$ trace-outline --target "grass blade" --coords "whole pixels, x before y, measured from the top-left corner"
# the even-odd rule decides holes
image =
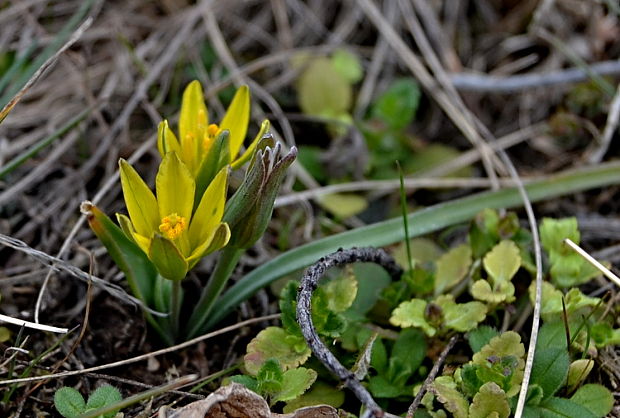
[[[308,243],[284,253],[247,274],[225,293],[217,304],[218,308],[208,323],[208,328],[212,327],[233,309],[260,289],[268,285],[275,280],[311,264],[321,257],[343,247],[348,248],[354,246],[383,246],[402,241],[406,237],[401,217],[385,221],[348,231]],[[408,215],[410,238],[433,232],[451,225],[467,221],[485,208],[502,208],[517,207],[523,204],[517,188],[497,190],[485,192],[439,204],[417,211]],[[620,183],[620,162],[614,162],[568,171],[525,185],[529,198],[533,202],[590,189]]]

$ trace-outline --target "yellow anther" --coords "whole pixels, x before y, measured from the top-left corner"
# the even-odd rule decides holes
[[[160,225],[159,226],[159,231],[162,232],[165,237],[171,240],[178,238],[183,231],[187,228],[187,222],[185,217],[182,217],[175,213],[170,214],[170,215],[163,217]]]
[[[220,130],[219,126],[216,124],[209,124],[207,128],[207,135],[212,138],[216,136]]]

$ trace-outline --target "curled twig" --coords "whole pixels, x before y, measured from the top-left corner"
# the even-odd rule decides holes
[[[329,370],[343,382],[367,408],[370,416],[382,417],[387,415],[377,404],[365,387],[355,378],[354,374],[343,366],[321,341],[312,322],[311,311],[311,301],[312,293],[316,288],[319,281],[329,268],[356,262],[370,262],[378,264],[386,270],[394,280],[399,280],[403,272],[401,268],[390,255],[383,250],[371,247],[361,248],[354,248],[345,250],[341,249],[336,252],[321,258],[314,264],[307,269],[301,280],[301,284],[298,292],[297,307],[297,319],[304,337],[313,353],[323,364]]]

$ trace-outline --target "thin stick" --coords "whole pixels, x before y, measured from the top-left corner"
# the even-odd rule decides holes
[[[601,162],[610,145],[613,135],[617,130],[620,119],[620,85],[616,88],[616,92],[612,101],[610,107],[605,128],[598,147],[592,153],[588,158],[588,161],[592,164]]]
[[[595,259],[579,246],[568,238],[564,238],[564,243],[571,247],[575,251],[587,261],[602,272],[606,277],[620,287],[620,278],[612,272],[606,267]]]
[[[180,344],[163,349],[141,355],[128,359],[84,369],[40,376],[7,380],[0,380],[0,385],[7,385],[11,384],[59,378],[83,374],[125,365],[145,360],[160,355],[172,352],[188,347],[197,343],[243,327],[252,324],[279,318],[281,314],[274,314],[247,320],[198,337]]]
[[[6,315],[0,314],[0,321],[32,329],[57,333],[63,333],[63,334],[68,332],[68,328],[62,328],[35,323],[23,320],[10,317]]]
[[[413,418],[414,415],[422,399],[428,388],[432,383],[438,373],[445,362],[447,356],[458,340],[458,336],[454,335],[448,342],[448,343],[441,353],[423,384],[411,405],[410,406],[407,413],[407,418]]]

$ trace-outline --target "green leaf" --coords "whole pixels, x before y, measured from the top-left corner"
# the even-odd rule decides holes
[[[485,209],[478,213],[470,224],[469,235],[469,242],[472,249],[473,256],[476,258],[480,258],[490,250],[495,244],[499,238],[498,226],[500,221],[497,211],[493,209]]]
[[[90,409],[97,409],[105,407],[119,402],[123,399],[120,391],[116,388],[110,385],[103,385],[95,390],[89,397],[87,402],[86,407]],[[114,411],[103,415],[103,418],[113,418],[118,411]]]
[[[576,393],[569,399],[587,409],[593,414],[598,417],[603,417],[608,415],[611,411],[614,405],[614,398],[611,392],[603,386],[599,384],[586,384],[578,389]]]
[[[446,376],[437,377],[431,386],[432,390],[440,401],[448,411],[452,413],[455,418],[468,418],[469,412],[469,403],[461,393],[457,390],[456,385],[452,377]]]
[[[567,345],[566,330],[563,320],[556,320],[558,321],[544,323],[539,332],[536,346],[536,350],[543,350],[551,348],[559,348],[567,350],[568,349]]]
[[[531,383],[539,385],[542,388],[545,398],[548,398],[557,392],[562,387],[566,380],[568,374],[569,364],[569,356],[566,348],[549,348],[542,350],[536,350],[531,375]]]
[[[440,306],[443,312],[443,325],[448,328],[461,332],[469,331],[475,328],[479,322],[483,321],[486,317],[487,312],[487,308],[482,302],[471,302],[459,304],[455,303],[453,295],[441,295],[434,302]]]
[[[352,101],[352,89],[347,79],[340,74],[334,67],[332,63],[328,58],[322,57],[314,58],[298,79],[297,87],[299,102],[303,113],[310,115],[320,116],[328,113],[333,115],[349,111]]]
[[[539,228],[541,244],[548,253],[558,253],[562,255],[570,254],[573,251],[562,243],[564,239],[569,238],[578,245],[580,241],[580,235],[578,228],[577,220],[574,216],[569,218],[560,219],[544,218]]]
[[[483,346],[487,345],[493,337],[499,336],[499,332],[496,329],[486,325],[482,325],[472,330],[467,334],[467,338],[471,349],[475,353],[481,350]]]
[[[345,49],[338,49],[331,55],[331,62],[334,69],[351,84],[356,83],[362,79],[363,75],[363,68],[357,55]]]
[[[379,398],[384,398],[388,399],[395,398],[411,392],[405,390],[403,386],[395,384],[389,380],[387,376],[383,375],[371,376],[368,383],[368,387],[373,396]]]
[[[392,363],[395,360],[400,360],[400,366],[406,370],[409,375],[417,370],[426,356],[426,341],[424,335],[420,331],[412,329],[403,329],[397,338],[391,351],[390,362]],[[389,368],[394,367],[391,363]]]
[[[328,302],[328,308],[332,311],[338,313],[347,310],[353,303],[357,295],[358,283],[352,271],[345,269],[343,274],[324,285],[323,288],[326,294]]]
[[[521,264],[521,259],[519,250],[515,243],[509,240],[504,240],[495,246],[483,259],[483,264],[486,271],[492,279],[490,282],[494,284],[511,280],[518,270]]]
[[[478,393],[474,397],[472,403],[469,407],[469,418],[485,418],[489,417],[506,418],[510,415],[510,408],[506,394],[496,383],[488,382],[483,385]]]
[[[412,261],[416,264],[436,261],[441,256],[442,252],[441,248],[432,240],[427,238],[413,238],[415,239],[410,239],[409,244],[411,252]],[[404,268],[409,268],[407,249],[405,242],[403,242],[390,249],[391,254],[399,265]]]
[[[610,324],[603,322],[597,322],[591,326],[590,330],[592,339],[597,347],[601,348],[610,345],[616,345],[620,344],[620,329],[613,329]]]
[[[353,246],[384,246],[403,241],[405,237],[402,216],[390,220],[351,230],[311,242],[286,252],[254,269],[231,287],[218,302],[218,310],[212,312],[205,328],[212,328],[242,302],[275,280],[310,265],[320,258],[341,248],[349,248]],[[522,202],[519,192],[515,188],[481,193],[426,208],[408,215],[410,238],[423,235],[466,221],[485,208],[506,208],[520,206]],[[564,172],[547,179],[530,183],[525,186],[530,201],[535,202],[596,187],[602,187],[619,182],[620,162],[613,162],[596,165],[570,172]]]
[[[534,408],[539,411],[541,418],[565,418],[569,417],[590,418],[600,418],[581,405],[570,400],[556,397],[551,397],[544,402],[539,406]]]
[[[471,287],[471,294],[476,299],[493,305],[505,302],[509,303],[515,300],[514,294],[515,292],[515,286],[510,282],[500,282],[492,286],[487,280],[476,280]]]
[[[252,375],[256,375],[268,360],[273,358],[277,359],[281,367],[285,370],[297,367],[305,362],[310,357],[311,353],[310,349],[304,343],[302,351],[299,348],[302,341],[299,336],[294,336],[288,333],[284,329],[277,327],[269,327],[259,332],[256,337],[251,340],[247,347],[247,352],[244,358],[244,365],[246,370]]]
[[[352,216],[354,216],[364,211],[368,206],[367,200],[363,197],[358,195],[347,193],[335,193],[321,196],[319,202],[322,207],[339,219],[346,219]]]
[[[472,262],[471,255],[471,248],[467,245],[461,245],[452,249],[440,257],[436,263],[435,288],[434,295],[439,295],[453,287],[465,278],[468,272]]]
[[[281,320],[283,328],[287,331],[288,334],[295,335],[302,337],[302,333],[296,318],[297,294],[297,289],[299,285],[299,282],[295,280],[291,280],[286,283],[281,292],[280,295],[279,307],[281,312]]]
[[[257,380],[256,379],[246,375],[235,375],[228,378],[230,381],[244,385],[248,389],[260,394],[259,391],[259,385]]]
[[[62,387],[55,392],[54,399],[54,404],[57,411],[65,418],[72,418],[77,417],[83,413],[86,408],[86,404],[81,394],[76,389],[69,387]]]
[[[283,374],[282,389],[272,397],[272,404],[279,401],[290,401],[300,396],[313,384],[317,377],[317,372],[311,369],[303,368],[296,368],[287,371]]]
[[[353,271],[358,283],[358,287],[355,300],[349,310],[344,314],[353,313],[358,314],[363,316],[375,305],[379,298],[383,289],[391,283],[391,279],[388,273],[382,268],[376,264],[372,263],[355,263],[353,266]]]
[[[284,414],[291,413],[303,407],[318,405],[329,405],[338,408],[344,403],[345,397],[344,391],[340,390],[320,381],[317,381],[312,385],[311,389],[295,399],[289,401],[283,409]]]
[[[420,99],[420,90],[417,83],[412,78],[404,78],[395,81],[377,100],[372,109],[372,116],[386,123],[391,130],[401,130],[411,123],[416,113]]]
[[[434,336],[437,330],[431,326],[425,319],[425,313],[427,302],[420,299],[413,299],[410,301],[401,303],[392,313],[390,319],[390,323],[395,326],[398,326],[402,328],[413,327],[421,328],[428,336]]]
[[[256,375],[259,392],[264,395],[271,396],[281,391],[284,386],[284,379],[282,370],[277,359],[273,358],[266,360]]]

